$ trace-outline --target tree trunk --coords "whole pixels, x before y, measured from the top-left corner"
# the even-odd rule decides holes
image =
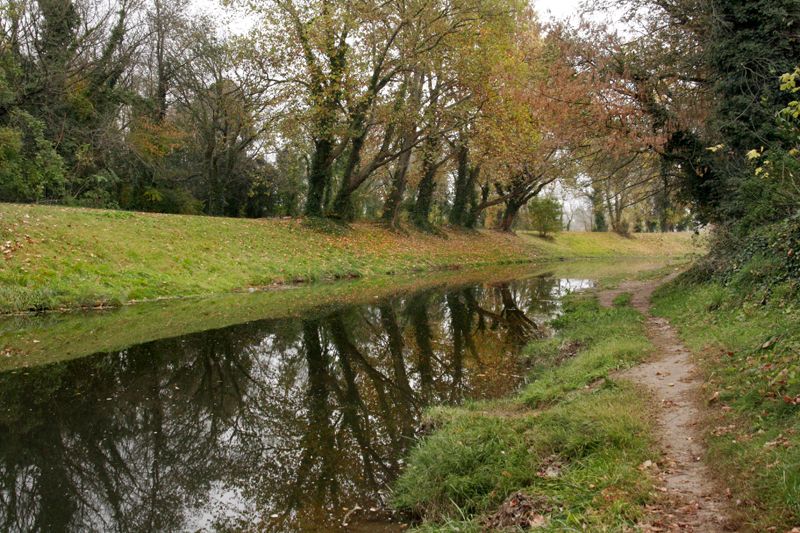
[[[418,187],[417,198],[414,206],[414,210],[412,216],[414,224],[421,228],[430,228],[429,218],[433,200],[433,196],[435,189],[436,166],[429,166],[425,171]]]
[[[432,136],[426,140],[423,152],[423,175],[418,187],[416,199],[412,215],[412,219],[415,225],[421,228],[427,228],[430,226],[429,219],[435,187],[435,179],[438,167],[435,160],[438,152],[438,141]]]
[[[664,175],[662,178],[662,185],[661,189],[656,197],[656,210],[658,215],[660,232],[665,232],[672,231],[669,222],[669,211],[670,203],[668,185],[668,177]]]
[[[323,216],[323,200],[326,190],[330,183],[331,175],[331,169],[329,160],[332,150],[332,142],[329,138],[325,137],[316,140],[314,144],[314,150],[308,176],[308,192],[306,201],[305,212],[306,216],[318,217]]]
[[[473,229],[484,223],[482,221],[484,210],[480,207],[487,202],[490,192],[490,187],[488,183],[480,185],[481,192],[480,201],[476,197],[474,202],[470,206],[470,210],[467,218],[466,227]],[[476,166],[474,173],[476,184],[478,179],[480,168]]]
[[[512,200],[507,202],[506,201],[506,206],[499,223],[498,229],[505,232],[511,232],[512,228],[522,204]]]
[[[409,111],[403,123],[402,141],[401,148],[402,152],[395,167],[392,177],[391,189],[384,202],[382,220],[391,227],[397,227],[400,211],[407,185],[407,175],[410,164],[413,147],[418,135],[417,124],[414,118],[419,107],[421,99],[423,76],[418,72],[413,75],[411,90]]]
[[[471,168],[470,167],[468,181],[466,186],[467,194],[467,204],[469,209],[465,214],[463,220],[463,225],[467,228],[472,229],[476,228],[478,211],[477,208],[479,203],[476,191],[476,185],[478,181],[480,170],[480,166],[476,166]]]
[[[456,177],[454,185],[454,196],[453,205],[449,217],[449,222],[454,225],[462,225],[464,218],[467,201],[467,183],[469,179],[468,156],[468,149],[465,143],[458,148]]]
[[[429,106],[426,111],[426,115],[430,130],[424,144],[422,157],[423,165],[423,175],[418,187],[415,203],[412,214],[412,221],[418,227],[426,229],[430,227],[429,218],[433,200],[433,195],[435,188],[435,178],[439,166],[436,161],[439,154],[439,141],[437,125],[439,86],[433,82],[433,77],[428,79],[431,93]]]
[[[359,106],[351,113],[351,129],[356,133],[351,142],[351,149],[345,167],[341,185],[334,200],[333,209],[334,216],[346,220],[352,220],[355,215],[352,203],[352,195],[357,188],[358,184],[353,184],[353,178],[360,165],[363,146],[365,142],[367,134],[367,129],[365,125],[366,118],[365,113],[367,103],[363,106]]]
[[[410,165],[411,149],[409,149],[402,154],[392,175],[391,189],[385,200],[381,219],[391,227],[397,227],[399,214],[406,188],[407,182],[407,172]]]
[[[458,148],[457,165],[457,170],[454,188],[454,196],[453,205],[449,215],[449,220],[450,224],[460,226],[465,225],[467,214],[466,210],[468,201],[470,176],[469,159],[469,150],[465,143]]]

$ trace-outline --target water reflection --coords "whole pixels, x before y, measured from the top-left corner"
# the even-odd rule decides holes
[[[257,529],[271,531],[340,529],[346,508],[377,506],[380,492],[399,472],[402,457],[412,444],[421,411],[429,404],[455,404],[466,398],[499,397],[517,385],[523,370],[514,356],[527,341],[545,335],[542,325],[557,309],[559,296],[586,283],[544,276],[488,286],[470,286],[448,291],[430,290],[364,306],[340,307],[294,319],[265,320],[134,346],[126,350],[0,375],[0,531],[32,531],[117,530],[121,531]]]

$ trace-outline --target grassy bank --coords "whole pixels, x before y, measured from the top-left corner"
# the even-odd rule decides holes
[[[787,531],[800,524],[800,365],[800,304],[796,279],[774,275],[774,269],[764,270],[763,265],[775,262],[756,258],[744,261],[736,273],[728,276],[726,281],[693,281],[689,275],[661,289],[655,295],[655,312],[668,318],[678,329],[687,346],[694,352],[705,377],[708,408],[706,424],[709,453],[707,461],[732,490],[731,498],[739,502],[742,518],[753,531]]]
[[[604,272],[618,276],[646,275],[659,271],[664,260],[641,259],[618,262],[602,261],[560,262],[537,266],[523,264],[431,272],[424,276],[414,275],[381,276],[319,284],[305,284],[286,287],[279,290],[231,293],[207,297],[160,300],[89,312],[79,311],[59,313],[11,315],[0,318],[0,371],[51,363],[101,352],[120,350],[132,345],[257,320],[285,318],[318,311],[325,312],[339,306],[367,303],[386,298],[434,287],[450,288],[473,283],[494,283],[532,276],[552,276],[561,278],[588,279]]]
[[[700,251],[700,239],[690,232],[680,233],[668,233],[636,234],[629,237],[623,237],[611,232],[596,233],[574,232],[566,232],[558,234],[551,238],[542,238],[532,232],[519,232],[520,237],[534,246],[543,254],[549,257],[570,259],[579,258],[601,258],[667,256],[680,256]]]
[[[608,239],[624,242],[629,256],[654,256],[683,255],[693,250],[685,236],[672,235],[667,237],[675,246],[650,245],[650,239],[626,239],[591,234],[557,237],[555,243],[564,241],[557,256],[549,252],[552,242],[488,231],[476,232],[446,232],[436,235],[414,232],[399,234],[374,224],[356,224],[346,227],[293,220],[266,219],[252,220],[185,216],[23,205],[0,204],[0,243],[4,257],[0,267],[0,313],[40,309],[103,306],[160,298],[217,294],[250,288],[297,282],[355,277],[366,277],[460,267],[519,262],[556,257],[581,257],[587,241],[604,240],[594,247],[605,247]]]
[[[646,337],[642,318],[622,297],[614,309],[601,309],[595,298],[573,297],[568,300],[564,315],[555,322],[558,333],[554,339],[532,344],[526,353],[533,365],[531,381],[514,399],[488,403],[478,403],[459,408],[438,409],[429,415],[436,431],[423,439],[410,456],[408,466],[394,488],[394,506],[423,518],[422,531],[470,531],[537,524],[548,530],[619,530],[633,525],[642,516],[645,504],[652,499],[652,480],[639,467],[655,455],[647,413],[649,400],[629,383],[611,378],[610,373],[646,358],[653,348]]]

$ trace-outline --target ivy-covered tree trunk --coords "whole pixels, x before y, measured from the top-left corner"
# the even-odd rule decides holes
[[[354,109],[351,115],[350,126],[355,135],[352,139],[350,151],[345,166],[341,185],[334,199],[333,212],[335,216],[344,220],[351,220],[355,215],[352,203],[352,195],[361,183],[353,181],[361,162],[361,155],[368,132],[365,113],[371,103],[368,99]]]
[[[487,202],[490,194],[490,187],[488,183],[480,185],[481,194],[479,199],[475,196],[469,207],[469,212],[467,216],[465,226],[472,229],[477,227],[482,224],[484,210],[480,207]],[[476,167],[474,171],[474,177],[477,184],[480,171],[480,167]]]
[[[454,201],[449,220],[452,225],[461,226],[467,228],[474,228],[477,222],[477,212],[478,200],[476,186],[480,169],[476,167],[466,164],[462,175],[461,165],[459,163],[459,170],[457,174]]]
[[[435,179],[440,163],[436,161],[439,156],[440,140],[439,136],[436,132],[438,125],[438,106],[439,86],[434,84],[431,88],[430,102],[426,111],[429,133],[423,145],[422,164],[422,177],[418,186],[416,198],[411,217],[414,224],[421,228],[429,228],[430,224],[429,220],[436,183]],[[428,84],[432,83],[430,78]]]
[[[42,98],[40,103],[46,108],[41,110],[54,115],[48,123],[51,135],[57,135],[63,126],[63,114],[68,111],[67,96],[67,84],[69,73],[69,64],[75,53],[75,38],[81,21],[79,13],[71,0],[47,0],[38,2],[43,18],[40,38],[37,43],[40,63],[33,95],[40,89]]]
[[[457,156],[457,169],[454,186],[454,198],[452,208],[449,215],[449,220],[450,224],[458,226],[463,226],[466,218],[468,199],[470,193],[469,189],[472,188],[472,193],[474,196],[474,183],[471,188],[470,186],[469,150],[465,143],[458,147]]]
[[[389,193],[384,202],[382,220],[391,227],[397,227],[401,207],[407,186],[407,176],[411,161],[412,150],[418,137],[417,125],[415,117],[412,113],[407,112],[402,122],[402,130],[401,153],[393,171]],[[412,76],[409,111],[417,111],[419,107],[421,98],[423,78],[422,73],[418,72]]]
[[[313,75],[311,80],[312,94],[311,101],[315,104],[317,115],[313,130],[314,148],[308,175],[308,191],[305,210],[305,216],[319,217],[324,215],[324,200],[331,187],[332,169],[336,137],[334,133],[342,95],[342,77],[347,64],[347,56],[346,31],[339,37],[338,44],[334,44],[335,38],[329,34],[327,55],[330,71],[327,75],[323,75],[315,57],[309,48],[307,35],[301,28],[300,38],[304,48],[307,66]]]
[[[333,147],[333,143],[331,139],[326,136],[315,141],[308,177],[308,190],[305,209],[305,216],[319,217],[323,215],[323,199],[327,188],[329,187],[331,179],[331,170],[330,159]]]
[[[661,186],[655,198],[655,210],[658,218],[659,232],[667,232],[672,230],[671,226],[669,222],[670,198],[669,193],[669,181],[667,175],[662,175],[662,181]]]
[[[435,139],[431,138],[426,142],[423,158],[423,174],[418,187],[417,192],[416,200],[412,214],[412,219],[415,225],[421,228],[427,228],[431,225],[429,219],[433,201],[433,197],[436,184],[435,180],[438,168],[435,160],[437,153],[437,143]]]
[[[778,208],[780,193],[771,188],[769,182],[755,177],[745,154],[751,150],[790,149],[774,117],[792,98],[780,90],[779,76],[794,69],[800,60],[800,8],[796,0],[714,0],[713,5],[714,20],[708,55],[714,76],[715,108],[711,115],[711,124],[720,136],[717,141],[726,147],[716,153],[715,178],[721,180],[722,194],[714,213],[716,221],[735,221],[745,230],[790,214]]]

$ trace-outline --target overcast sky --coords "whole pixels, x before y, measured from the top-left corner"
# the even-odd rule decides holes
[[[209,15],[217,20],[219,24],[230,29],[235,33],[244,33],[252,26],[253,22],[249,17],[240,15],[232,15],[230,11],[221,8],[219,0],[192,0],[192,9]],[[542,21],[546,21],[552,18],[561,19],[569,17],[576,14],[581,0],[531,0]]]
[[[568,17],[577,13],[578,7],[581,0],[533,0],[533,5],[543,21],[552,18],[562,19]]]

